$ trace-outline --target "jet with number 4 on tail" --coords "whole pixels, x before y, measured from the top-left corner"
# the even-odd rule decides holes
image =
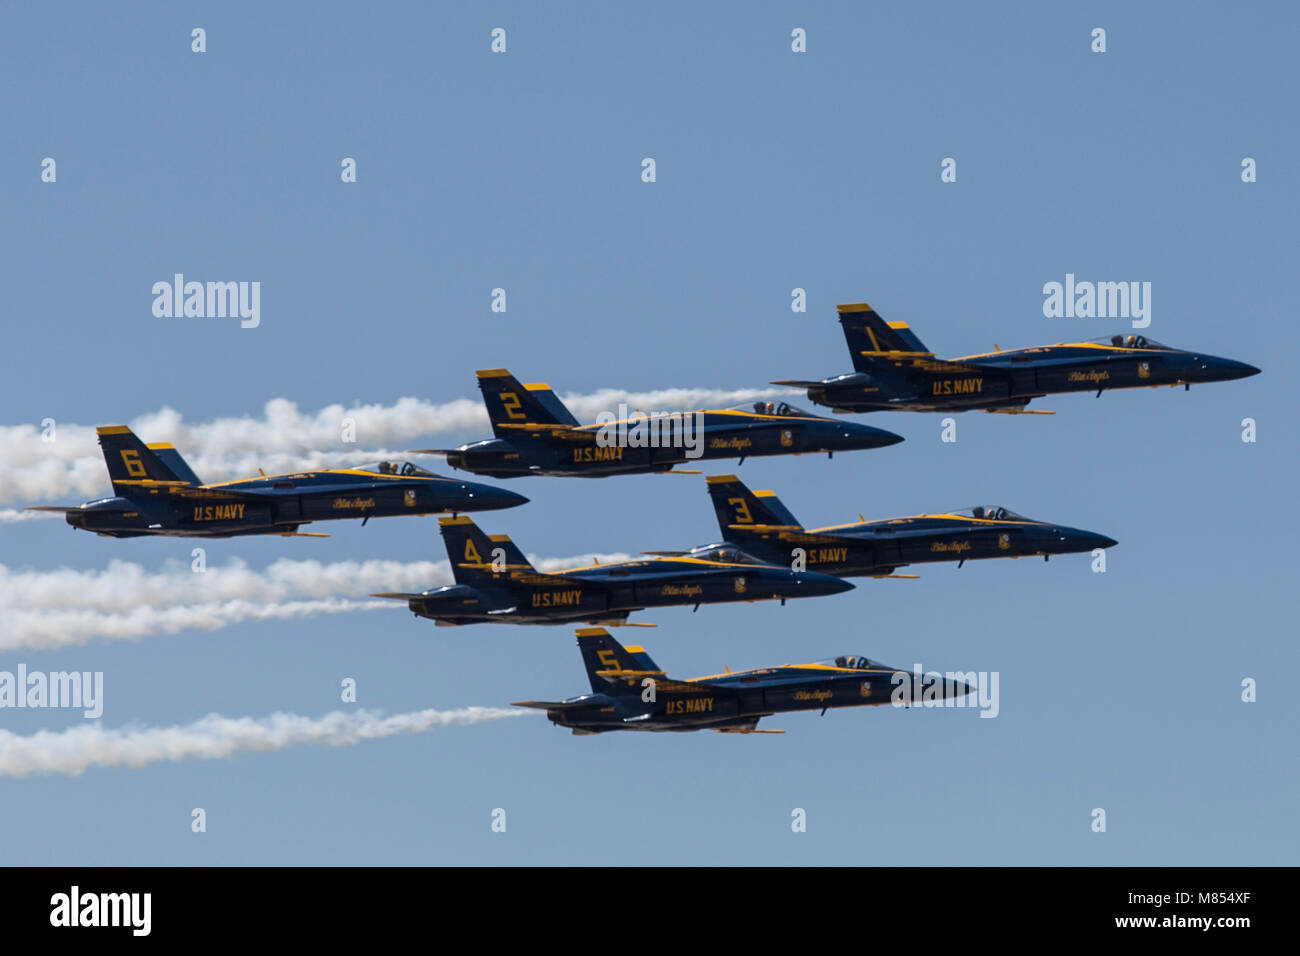
[[[733,408],[661,413],[586,425],[581,425],[546,384],[521,384],[504,368],[476,372],[495,438],[462,445],[454,449],[414,449],[411,454],[443,454],[451,467],[491,477],[504,478],[532,475],[599,477],[618,474],[669,472],[677,465],[698,460],[812,453],[878,448],[904,441],[901,436],[885,430],[814,415],[783,402],[760,401]]]
[[[725,733],[780,733],[784,731],[755,729],[760,719],[779,713],[889,704],[905,693],[907,701],[922,700],[922,687],[913,688],[914,674],[853,654],[815,662],[739,671],[685,680],[669,679],[640,646],[621,646],[605,629],[596,627],[576,630],[578,641],[593,693],[558,701],[520,701],[513,705],[544,710],[551,721],[582,736],[609,731],[683,731],[712,730]],[[961,698],[977,690],[962,679],[945,679],[923,693],[939,698]]]
[[[456,584],[415,592],[383,592],[370,596],[406,601],[411,611],[443,627],[486,622],[514,624],[558,624],[578,622],[623,626],[631,612],[655,607],[780,600],[835,594],[852,589],[853,585],[836,577],[767,564],[732,547],[722,546],[689,556],[657,556],[546,573],[537,570],[507,535],[485,535],[468,516],[438,519]]]
[[[886,410],[931,412],[976,410],[1009,414],[1052,414],[1025,408],[1032,399],[1052,394],[1142,387],[1181,386],[1239,379],[1256,374],[1261,370],[1245,363],[1201,353],[1173,349],[1139,334],[1114,335],[1092,340],[984,353],[951,359],[937,359],[904,322],[886,322],[868,305],[860,303],[837,306],[855,372],[814,381],[783,379],[772,384],[806,388],[809,400],[843,414]]]
[[[297,530],[312,521],[426,514],[500,509],[525,504],[529,499],[504,489],[438,476],[407,462],[383,462],[368,466],[268,476],[203,485],[172,445],[164,443],[145,444],[126,426],[109,426],[96,429],[115,495],[74,506],[37,506],[28,510],[63,512],[69,525],[110,537],[167,536],[217,538],[256,534],[326,537]]]
[[[752,491],[733,475],[707,477],[707,486],[724,540],[763,560],[803,567],[838,576],[893,577],[896,569],[912,564],[988,559],[1090,552],[1115,546],[1116,540],[1093,532],[1032,520],[996,505],[886,519],[851,523],[806,530],[772,491]]]

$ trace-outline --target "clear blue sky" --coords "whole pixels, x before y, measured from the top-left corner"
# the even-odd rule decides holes
[[[1042,284],[1065,278],[1151,281],[1154,339],[1258,364],[1263,375],[1222,386],[1043,399],[1055,417],[960,416],[957,444],[941,444],[939,415],[858,417],[907,436],[898,447],[837,457],[747,461],[738,472],[752,487],[771,488],[809,525],[987,502],[1118,538],[1103,576],[1084,557],[923,568],[918,582],[861,580],[853,593],[814,601],[653,612],[658,629],[623,631],[676,677],[860,651],[896,665],[1001,672],[1001,713],[870,709],[772,718],[785,736],[615,735],[579,739],[537,717],[358,744],[0,782],[5,863],[364,863],[1295,864],[1300,782],[1288,679],[1295,674],[1297,137],[1295,7],[1076,5],[863,4],[437,5],[143,5],[10,5],[1,22],[0,272],[8,316],[0,379],[3,423],[113,423],[171,404],[192,422],[257,413],[276,396],[302,405],[475,397],[473,369],[502,366],[564,392],[680,386],[740,388],[849,370],[834,304],[866,300],[947,356],[1124,331],[1122,320],[1044,318]],[[337,711],[339,680],[355,676],[361,704],[392,713],[578,694],[586,681],[568,628],[438,628],[400,612],[332,616],[0,657],[0,668],[104,670],[105,726],[185,724],[201,716]],[[532,504],[481,521],[539,555],[684,547],[718,537],[702,478],[514,481]],[[213,541],[208,560],[442,558],[433,519],[335,525],[330,539]],[[101,540],[50,521],[0,526],[0,564],[45,569],[189,558],[189,542]],[[261,281],[262,326],[153,318],[151,284],[180,270],[193,278]],[[83,723],[64,712],[0,711],[1,727],[22,733]],[[342,157],[357,158],[359,183],[339,182]],[[489,53],[489,30],[507,29],[508,53]],[[790,312],[791,288],[808,289],[808,314]],[[208,833],[190,832],[190,808],[207,810]],[[942,158],[957,159],[958,183],[939,182]],[[1090,832],[1091,808],[1107,809],[1108,833]],[[1242,678],[1258,680],[1259,702],[1239,701]],[[790,53],[792,28],[807,29],[808,53]],[[57,159],[57,184],[39,182],[43,157]],[[488,310],[496,286],[508,289],[508,313]],[[207,53],[189,52],[194,26],[207,29]],[[1258,160],[1258,183],[1240,182],[1245,156]],[[1107,29],[1108,53],[1089,52],[1096,26]],[[1257,419],[1258,443],[1239,440],[1244,417]],[[807,810],[808,832],[791,833],[793,807]],[[494,807],[507,809],[507,833],[490,832]],[[657,183],[640,181],[645,156],[657,160]]]

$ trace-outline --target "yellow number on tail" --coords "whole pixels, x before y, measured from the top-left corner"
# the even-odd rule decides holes
[[[522,419],[526,417],[521,408],[521,401],[519,395],[513,392],[501,392],[501,399],[509,418],[514,419]]]
[[[599,658],[604,665],[606,670],[618,671],[622,670],[621,666],[616,658],[615,653],[612,649],[602,649],[597,652]]]
[[[736,523],[743,524],[750,524],[754,523],[752,515],[745,499],[741,498],[730,498],[727,502],[735,507]]]
[[[483,562],[481,557],[474,545],[472,539],[467,539],[464,553],[465,561],[471,564],[482,564]]]
[[[140,460],[138,451],[130,449],[126,449],[119,452],[130,476],[136,478],[141,478],[146,476],[146,469]]]

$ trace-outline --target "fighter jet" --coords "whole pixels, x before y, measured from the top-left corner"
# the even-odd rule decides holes
[[[815,662],[731,672],[686,680],[668,679],[640,646],[621,646],[603,627],[577,629],[576,634],[593,693],[558,701],[520,701],[513,706],[543,709],[555,725],[571,728],[576,736],[612,731],[681,731],[712,730],[725,733],[784,733],[780,730],[756,730],[759,720],[777,713],[857,706],[875,706],[920,701],[924,692],[935,700],[963,697],[977,690],[960,678],[935,680],[934,686],[918,687],[913,674],[858,655],[846,655]]]
[[[1122,388],[1190,385],[1238,379],[1257,374],[1260,370],[1248,364],[1211,355],[1174,349],[1139,334],[1113,335],[1091,340],[985,353],[946,360],[936,358],[904,322],[885,322],[869,305],[860,302],[836,307],[856,372],[813,381],[783,379],[772,384],[805,388],[810,400],[842,414],[886,410],[934,412],[975,410],[1009,414],[1053,414],[1025,408],[1032,399],[1065,392],[1096,392]]]
[[[574,622],[623,626],[631,612],[653,607],[778,600],[835,594],[852,589],[853,584],[821,573],[792,571],[788,566],[772,566],[727,545],[688,556],[654,556],[604,565],[598,564],[550,573],[539,572],[507,535],[485,535],[467,516],[438,519],[456,583],[415,593],[381,592],[370,596],[406,601],[413,614],[434,620],[441,627],[483,622],[518,624],[560,624]]]
[[[669,472],[677,464],[706,459],[813,453],[879,448],[903,441],[902,436],[880,429],[817,416],[783,402],[760,401],[733,408],[638,415],[581,425],[546,384],[520,384],[506,369],[489,369],[476,373],[496,438],[473,442],[451,449],[414,449],[409,453],[444,455],[452,468],[498,478],[538,475],[596,477],[618,474]]]
[[[268,476],[203,485],[171,443],[143,443],[128,427],[117,425],[96,429],[115,495],[74,506],[35,506],[27,510],[63,512],[69,525],[108,537],[165,536],[216,538],[256,534],[320,537],[329,536],[297,531],[300,526],[314,521],[359,518],[365,523],[370,517],[492,510],[525,504],[528,499],[511,491],[439,476],[407,462],[382,462],[368,466]]]
[[[1032,520],[999,506],[983,506],[894,518],[850,523],[805,530],[772,491],[752,491],[734,475],[708,476],[707,484],[722,535],[727,542],[771,563],[805,567],[837,576],[908,577],[894,574],[897,568],[912,564],[957,561],[959,567],[967,560],[1032,556],[1086,552],[1116,546],[1116,540],[1093,532]]]

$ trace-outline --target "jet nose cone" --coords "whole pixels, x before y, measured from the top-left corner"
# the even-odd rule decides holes
[[[1114,539],[1104,535],[1085,530],[1072,528],[1060,528],[1061,543],[1066,551],[1089,552],[1096,549],[1107,549],[1115,546],[1119,543]]]
[[[964,682],[956,681],[951,686],[945,689],[945,696],[956,698],[965,696],[977,693],[977,688]]]
[[[854,589],[855,585],[843,579],[830,575],[814,572],[790,572],[797,587],[799,594],[806,596],[820,596],[840,593]]]
[[[465,495],[466,510],[497,510],[515,507],[528,503],[529,499],[523,495],[501,488],[484,485],[467,484],[463,486]]]
[[[1229,381],[1249,377],[1259,373],[1260,369],[1246,363],[1220,357],[1207,355],[1201,357],[1199,361],[1204,379],[1208,381]]]
[[[903,442],[905,437],[884,429],[853,423],[841,423],[839,427],[848,446],[852,448],[878,448],[885,447]]]

